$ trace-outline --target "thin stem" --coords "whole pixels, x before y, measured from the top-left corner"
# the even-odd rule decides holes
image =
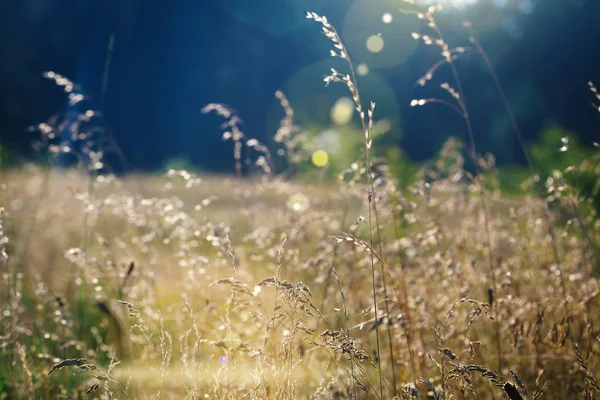
[[[320,310],[324,309],[325,302],[333,273],[334,273],[334,268],[337,260],[338,254],[338,244],[334,244],[333,253],[332,265],[328,272],[324,287],[323,292],[321,303]],[[341,226],[344,227],[346,223],[349,206],[349,199],[347,199],[344,209],[341,221]]]
[[[368,195],[369,217],[369,239],[371,249],[374,249],[373,242],[372,215],[372,210],[371,203],[375,196],[375,192],[372,177],[372,171],[369,154],[369,144],[370,130],[367,126],[362,109],[361,101],[355,72],[344,44],[340,40],[339,42],[342,47],[341,51],[347,55],[346,60],[350,69],[352,82],[354,86],[356,95],[355,102],[361,111],[360,118],[363,131],[368,133],[365,137],[365,159],[369,194]],[[383,398],[383,375],[381,367],[381,358],[378,315],[374,258],[374,252],[371,250],[372,290],[375,319],[377,356],[379,377],[380,393],[381,398]],[[395,370],[393,360],[390,367]],[[394,373],[394,384],[395,386],[395,372]],[[397,390],[394,386],[394,393]],[[375,207],[375,202],[372,206]],[[381,261],[383,266],[383,259]],[[387,294],[386,301],[387,303]]]
[[[334,27],[328,23],[326,18],[322,17],[315,13],[308,12],[307,17],[321,23],[323,27],[323,31],[326,36],[335,43],[335,48],[340,52],[330,51],[333,56],[343,58],[346,62],[350,71],[350,75],[343,75],[332,69],[332,75],[325,78],[325,82],[344,82],[351,93],[361,120],[362,130],[365,135],[365,159],[368,189],[369,240],[371,250],[374,244],[372,221],[373,207],[377,206],[373,203],[374,193],[374,186],[372,178],[372,168],[369,156],[369,150],[371,146],[370,132],[372,124],[372,117],[375,104],[371,102],[371,106],[368,111],[369,115],[369,125],[367,126],[362,106],[355,73],[349,54],[339,35]],[[384,385],[381,364],[381,357],[378,316],[377,303],[377,293],[375,271],[375,260],[374,251],[370,251],[371,263],[373,304],[375,316],[376,344],[380,390],[380,397],[383,398],[383,389]],[[392,359],[391,368],[394,369],[393,354],[389,354]]]
[[[503,102],[511,123],[521,147],[529,167],[532,172],[534,171],[532,159],[531,158],[520,129],[516,121],[516,118],[513,110],[508,100],[504,90],[500,82],[497,74],[487,54],[484,50],[480,43],[476,38],[474,32],[470,23],[465,23],[465,25],[469,31],[471,41],[483,59],[488,69]]]
[[[390,355],[390,366],[392,370],[393,390],[394,397],[398,394],[397,389],[397,380],[395,368],[395,360],[393,348],[393,325],[390,318],[389,304],[389,300],[387,288],[385,267],[385,263],[382,261],[381,265],[382,281],[384,292],[384,297],[385,313],[387,320],[386,328],[387,327],[388,344]],[[377,237],[379,252],[383,260],[384,255],[379,223],[379,219],[375,197],[373,197],[373,206],[375,218]]]
[[[349,321],[345,297],[341,282],[334,265],[332,265],[331,271],[332,271],[337,281],[342,300],[343,311],[344,315],[345,322],[346,334],[351,339],[351,335],[348,321]],[[354,399],[357,399],[357,395],[356,382],[354,367],[354,359],[352,354],[350,355],[351,371],[351,375]]]
[[[477,174],[477,178],[473,181],[483,188],[483,184],[478,180],[481,175],[481,170],[478,163],[474,135],[462,85],[456,66],[453,61],[451,53],[439,27],[435,21],[432,13],[426,13],[427,17],[432,27],[436,32],[443,43],[443,54],[450,54],[446,58],[450,67],[457,86],[458,96],[457,101],[464,114],[464,118],[467,129],[470,145],[470,155],[473,161]],[[486,247],[488,248],[488,260],[490,271],[490,276],[491,286],[494,294],[497,294],[497,287],[492,243],[491,238],[489,210],[486,203],[484,190],[480,190],[481,200],[484,216],[484,226],[486,235],[485,240]],[[502,362],[499,325],[496,321],[495,331],[498,362],[498,369],[501,370]]]
[[[372,292],[374,309],[375,319],[376,336],[377,356],[378,366],[379,372],[380,390],[381,396],[383,399],[383,382],[381,368],[380,344],[379,333],[379,326],[377,306],[376,283],[375,274],[374,257],[373,252],[369,252],[371,253],[371,261],[372,283]],[[369,200],[368,198],[369,206],[369,231],[371,249],[373,246],[373,235],[371,223],[371,198],[374,194],[369,190]]]
[[[445,100],[436,98],[428,98],[424,99],[421,99],[427,103],[436,103],[441,104],[448,107],[457,113],[461,118],[465,118],[465,115],[463,110],[455,105]]]
[[[533,161],[530,155],[518,124],[513,110],[507,97],[497,74],[487,54],[480,43],[477,39],[470,23],[465,21],[464,26],[468,29],[470,36],[470,40],[483,59],[491,75],[497,89],[503,102],[510,121],[521,147],[531,173],[536,173]],[[562,272],[561,261],[556,236],[551,221],[549,209],[546,202],[544,202],[544,215],[550,236],[553,253],[558,269]],[[564,285],[561,285],[564,291]],[[542,199],[543,195],[539,194]]]
[[[114,32],[112,32],[109,37],[107,48],[107,55],[106,55],[101,88],[101,108],[104,108],[105,99],[107,90],[110,72],[110,68],[113,54],[114,50],[115,38],[116,36]]]

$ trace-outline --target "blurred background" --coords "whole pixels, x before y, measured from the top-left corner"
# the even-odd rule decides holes
[[[70,106],[65,92],[42,74],[51,70],[72,80],[90,98],[94,109],[102,111],[130,171],[152,171],[176,162],[211,172],[233,172],[232,144],[222,140],[219,117],[199,112],[208,103],[226,103],[235,109],[243,120],[244,133],[269,145],[284,114],[274,93],[281,88],[296,111],[296,124],[314,136],[318,147],[331,154],[345,152],[344,143],[363,140],[346,88],[339,84],[326,88],[322,80],[332,66],[344,66],[329,56],[331,42],[320,33],[320,26],[305,18],[307,10],[326,15],[342,36],[354,62],[363,99],[377,102],[376,119],[384,121],[379,152],[417,162],[433,157],[450,136],[465,138],[464,122],[450,110],[438,105],[410,107],[411,99],[446,96],[438,84],[452,80],[449,69],[443,67],[425,88],[415,84],[440,58],[440,49],[414,40],[410,34],[429,32],[425,23],[400,11],[404,4],[397,0],[179,0],[171,2],[160,0],[22,0],[2,3],[0,18],[0,144],[3,164],[33,157],[31,143],[39,134],[28,128],[61,113],[68,113]],[[600,0],[441,0],[448,8],[438,16],[447,41],[453,46],[469,46],[469,35],[462,22],[469,21],[493,64],[528,145],[549,146],[558,153],[560,137],[568,136],[585,148],[600,137],[600,119],[591,106],[593,99],[586,82],[594,80],[600,85]],[[472,120],[479,153],[494,152],[500,165],[522,165],[525,159],[489,70],[479,55],[466,53],[457,62]]]

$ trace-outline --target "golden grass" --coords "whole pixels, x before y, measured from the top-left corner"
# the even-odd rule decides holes
[[[419,196],[413,200],[381,191],[379,201],[384,258],[370,246],[363,216],[368,205],[364,188],[347,189],[279,181],[245,181],[206,176],[198,185],[186,188],[186,179],[137,176],[96,188],[93,201],[86,198],[87,178],[75,172],[50,172],[52,184],[37,207],[35,228],[28,230],[44,171],[34,168],[4,173],[4,230],[10,239],[2,286],[2,346],[5,393],[18,398],[33,390],[36,398],[81,393],[93,388],[93,393],[114,398],[203,398],[308,398],[353,397],[379,397],[370,276],[371,253],[388,277],[389,314],[379,307],[379,326],[391,328],[395,366],[389,365],[387,335],[381,335],[380,357],[385,397],[391,397],[392,371],[394,367],[400,396],[410,396],[411,390],[427,393],[426,378],[441,398],[499,398],[506,382],[516,382],[510,371],[516,371],[530,395],[545,382],[544,398],[566,398],[589,389],[599,361],[597,321],[600,284],[585,263],[584,243],[568,224],[559,232],[563,270],[555,266],[543,219],[543,206],[534,200],[490,208],[495,261],[490,267],[483,238],[483,211],[476,195],[464,195],[449,184],[434,185],[430,202]],[[95,366],[73,377],[69,367],[47,376],[55,362],[83,357]],[[491,293],[488,274],[494,273],[498,289]],[[381,303],[381,273],[376,270],[376,283]],[[299,193],[304,208],[293,208]],[[121,361],[108,373],[111,358]],[[30,240],[26,255],[19,245]],[[83,228],[84,209],[91,214]],[[408,351],[406,337],[410,335],[413,348]],[[93,232],[83,249],[85,233]],[[208,197],[212,201],[195,210]]]
[[[455,141],[449,141],[435,161],[425,166],[416,184],[400,188],[385,162],[372,156],[373,102],[364,111],[351,60],[334,27],[324,17],[309,12],[333,45],[332,55],[347,61],[348,72],[332,71],[324,82],[346,84],[356,105],[364,133],[364,158],[343,172],[339,182],[300,182],[276,176],[269,148],[241,132],[239,118],[224,105],[211,104],[204,109],[225,117],[224,138],[233,140],[237,179],[172,170],[164,176],[131,175],[119,179],[105,171],[102,143],[82,125],[70,128],[83,151],[78,158],[81,171],[30,166],[2,173],[0,187],[0,398],[205,399],[340,399],[344,398],[407,399],[591,399],[600,390],[597,379],[600,362],[600,282],[596,274],[600,224],[588,200],[564,177],[598,164],[582,162],[539,182],[533,176],[521,198],[507,199],[500,193],[493,157],[478,158],[455,60],[465,50],[449,48],[435,22],[436,6],[414,14],[429,24],[434,36],[415,34],[415,39],[440,47],[442,60],[418,82],[424,86],[444,63],[452,69],[456,83],[441,86],[456,102],[450,104],[465,121],[471,158],[477,166],[475,176],[465,170],[463,157]],[[276,93],[286,113],[275,139],[291,166],[307,159],[291,105],[281,92]],[[63,122],[40,124],[40,131],[51,154],[77,151],[54,143]],[[243,145],[257,152],[256,167],[265,174],[255,179],[239,179],[244,172],[241,156]],[[72,95],[79,90],[68,79],[50,72],[46,75]],[[412,105],[424,105],[437,99],[420,99]],[[84,113],[81,121],[88,123],[95,113]]]

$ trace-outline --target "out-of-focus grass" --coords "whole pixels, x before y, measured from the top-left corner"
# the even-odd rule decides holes
[[[3,226],[9,258],[3,266],[0,381],[5,398],[70,398],[85,395],[106,398],[315,398],[378,397],[376,357],[381,357],[386,392],[391,397],[394,378],[399,397],[410,398],[410,386],[426,394],[425,378],[449,398],[500,398],[504,382],[516,382],[511,370],[517,373],[531,396],[547,382],[543,398],[556,399],[593,389],[592,378],[598,365],[597,315],[600,286],[585,258],[587,244],[570,224],[558,230],[561,264],[555,262],[543,217],[543,204],[533,198],[492,198],[489,205],[493,258],[484,239],[483,213],[477,186],[460,187],[441,179],[425,192],[415,188],[403,193],[382,186],[377,194],[382,241],[374,250],[385,261],[389,298],[387,311],[380,297],[381,353],[375,353],[368,233],[364,219],[367,194],[364,188],[331,183],[295,183],[272,179],[243,180],[183,173],[166,177],[137,175],[122,180],[106,177],[96,178],[91,192],[88,178],[73,171],[49,171],[33,168],[4,172],[0,198],[4,207]],[[86,359],[84,365],[67,366],[48,375],[50,368],[61,360]],[[577,350],[591,375],[587,375],[577,357]],[[381,274],[375,276],[381,289]]]

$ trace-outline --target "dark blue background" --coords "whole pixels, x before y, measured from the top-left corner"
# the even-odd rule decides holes
[[[221,141],[216,118],[200,114],[201,107],[210,102],[224,102],[236,108],[245,121],[246,132],[268,142],[280,117],[273,95],[295,71],[327,58],[330,46],[313,21],[304,19],[306,0],[244,0],[106,0],[100,1],[64,0],[4,1],[0,8],[0,142],[25,155],[33,135],[27,128],[68,107],[65,95],[41,74],[49,69],[73,79],[91,96],[98,108],[102,108],[129,165],[136,169],[160,168],[169,158],[184,157],[202,168],[231,171],[231,145]],[[491,6],[491,0],[480,0],[478,5],[461,14],[446,17],[447,26],[459,26],[463,18],[470,19],[493,60],[528,141],[535,140],[541,129],[554,122],[577,133],[585,144],[599,138],[598,115],[589,106],[592,99],[585,82],[600,78],[600,0],[533,0],[533,13],[521,14],[511,0],[503,9]],[[407,106],[412,98],[432,94],[415,87],[414,82],[437,58],[430,49],[420,46],[401,66],[377,71],[392,86],[398,105],[397,144],[403,146],[414,159],[422,159],[435,153],[448,134],[464,135],[461,122],[444,109],[415,109]],[[464,84],[480,149],[495,151],[503,162],[523,162],[493,85],[480,60],[474,57],[462,61]],[[340,27],[351,0],[312,0],[311,5]],[[107,44],[111,33],[116,38],[107,91],[103,97],[101,85],[107,52]],[[463,41],[465,33],[453,28],[449,40]]]

